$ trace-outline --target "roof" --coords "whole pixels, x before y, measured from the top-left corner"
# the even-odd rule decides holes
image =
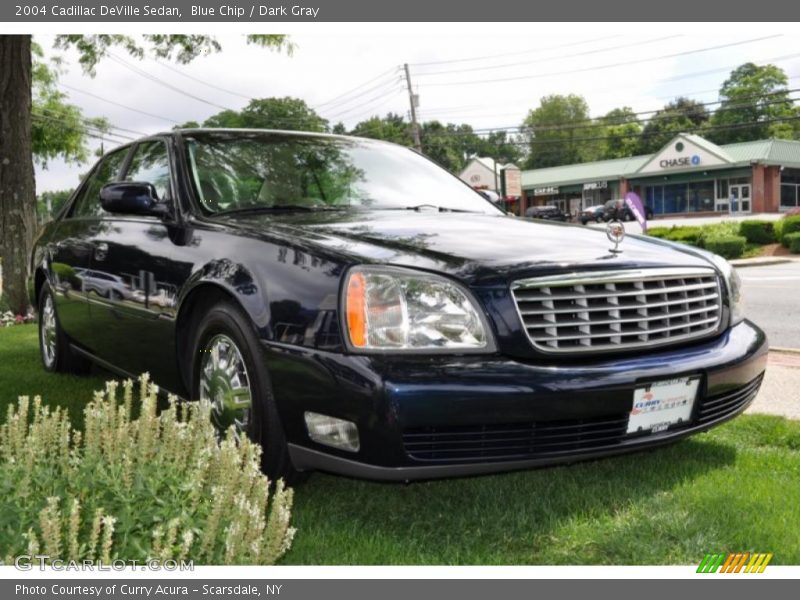
[[[522,187],[528,189],[540,187],[558,186],[628,177],[633,178],[637,177],[637,172],[663,150],[655,153],[624,158],[538,169],[522,171]],[[738,143],[719,146],[700,136],[692,134],[680,134],[668,142],[665,149],[679,137],[720,158],[725,167],[735,167],[748,166],[754,161],[769,165],[780,165],[800,168],[800,141],[769,139]],[[682,171],[689,172],[699,170],[695,168]]]

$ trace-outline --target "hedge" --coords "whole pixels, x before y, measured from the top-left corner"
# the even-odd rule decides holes
[[[784,236],[784,240],[791,253],[800,254],[800,232],[794,232]]]
[[[776,241],[774,229],[774,223],[770,221],[758,220],[747,220],[740,223],[739,234],[747,239],[747,242],[755,244],[770,244]]]
[[[800,231],[800,215],[796,216],[787,216],[782,220],[781,227],[782,242],[785,247],[789,247],[789,241],[787,240],[787,236]]]
[[[739,236],[724,236],[705,240],[705,248],[709,251],[729,259],[741,257],[744,252],[747,241],[745,237]]]

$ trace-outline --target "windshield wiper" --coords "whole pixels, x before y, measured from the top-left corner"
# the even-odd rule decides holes
[[[283,205],[265,206],[257,206],[236,208],[215,212],[213,216],[237,214],[265,212],[283,212],[294,211],[309,212],[342,210],[342,207],[327,206],[325,207],[301,205],[297,204],[281,204]]]
[[[383,210],[403,210],[420,212],[425,209],[430,209],[435,210],[441,213],[449,212],[450,213],[468,213],[479,214],[478,211],[474,211],[463,209],[445,207],[431,204],[422,204],[418,205],[401,207],[388,207]]]

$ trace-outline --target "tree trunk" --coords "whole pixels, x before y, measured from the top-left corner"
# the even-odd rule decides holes
[[[12,310],[24,314],[29,302],[26,289],[26,280],[29,268],[29,257],[36,228],[35,209],[35,183],[32,150],[32,87],[31,74],[32,68],[31,35],[0,35],[0,238],[2,265],[2,292]]]

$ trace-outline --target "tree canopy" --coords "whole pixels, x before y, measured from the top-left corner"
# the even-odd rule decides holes
[[[723,144],[774,137],[779,138],[797,139],[800,132],[800,126],[795,118],[800,115],[789,95],[787,77],[783,70],[774,65],[757,66],[753,63],[745,63],[734,70],[722,85],[720,91],[721,104],[712,117],[708,137],[716,143]]]
[[[529,112],[523,123],[529,143],[528,155],[525,165],[529,168],[540,168],[587,161],[596,159],[594,146],[576,138],[591,137],[584,128],[591,123],[588,104],[583,97],[575,94],[563,95],[555,95],[543,96],[539,106]]]
[[[201,125],[205,127],[236,128],[253,128],[278,129],[318,132],[328,132],[328,121],[321,117],[301,99],[289,97],[271,98],[253,99],[242,111],[226,110],[209,117]],[[194,127],[199,125],[193,122],[183,123],[182,127]]]

